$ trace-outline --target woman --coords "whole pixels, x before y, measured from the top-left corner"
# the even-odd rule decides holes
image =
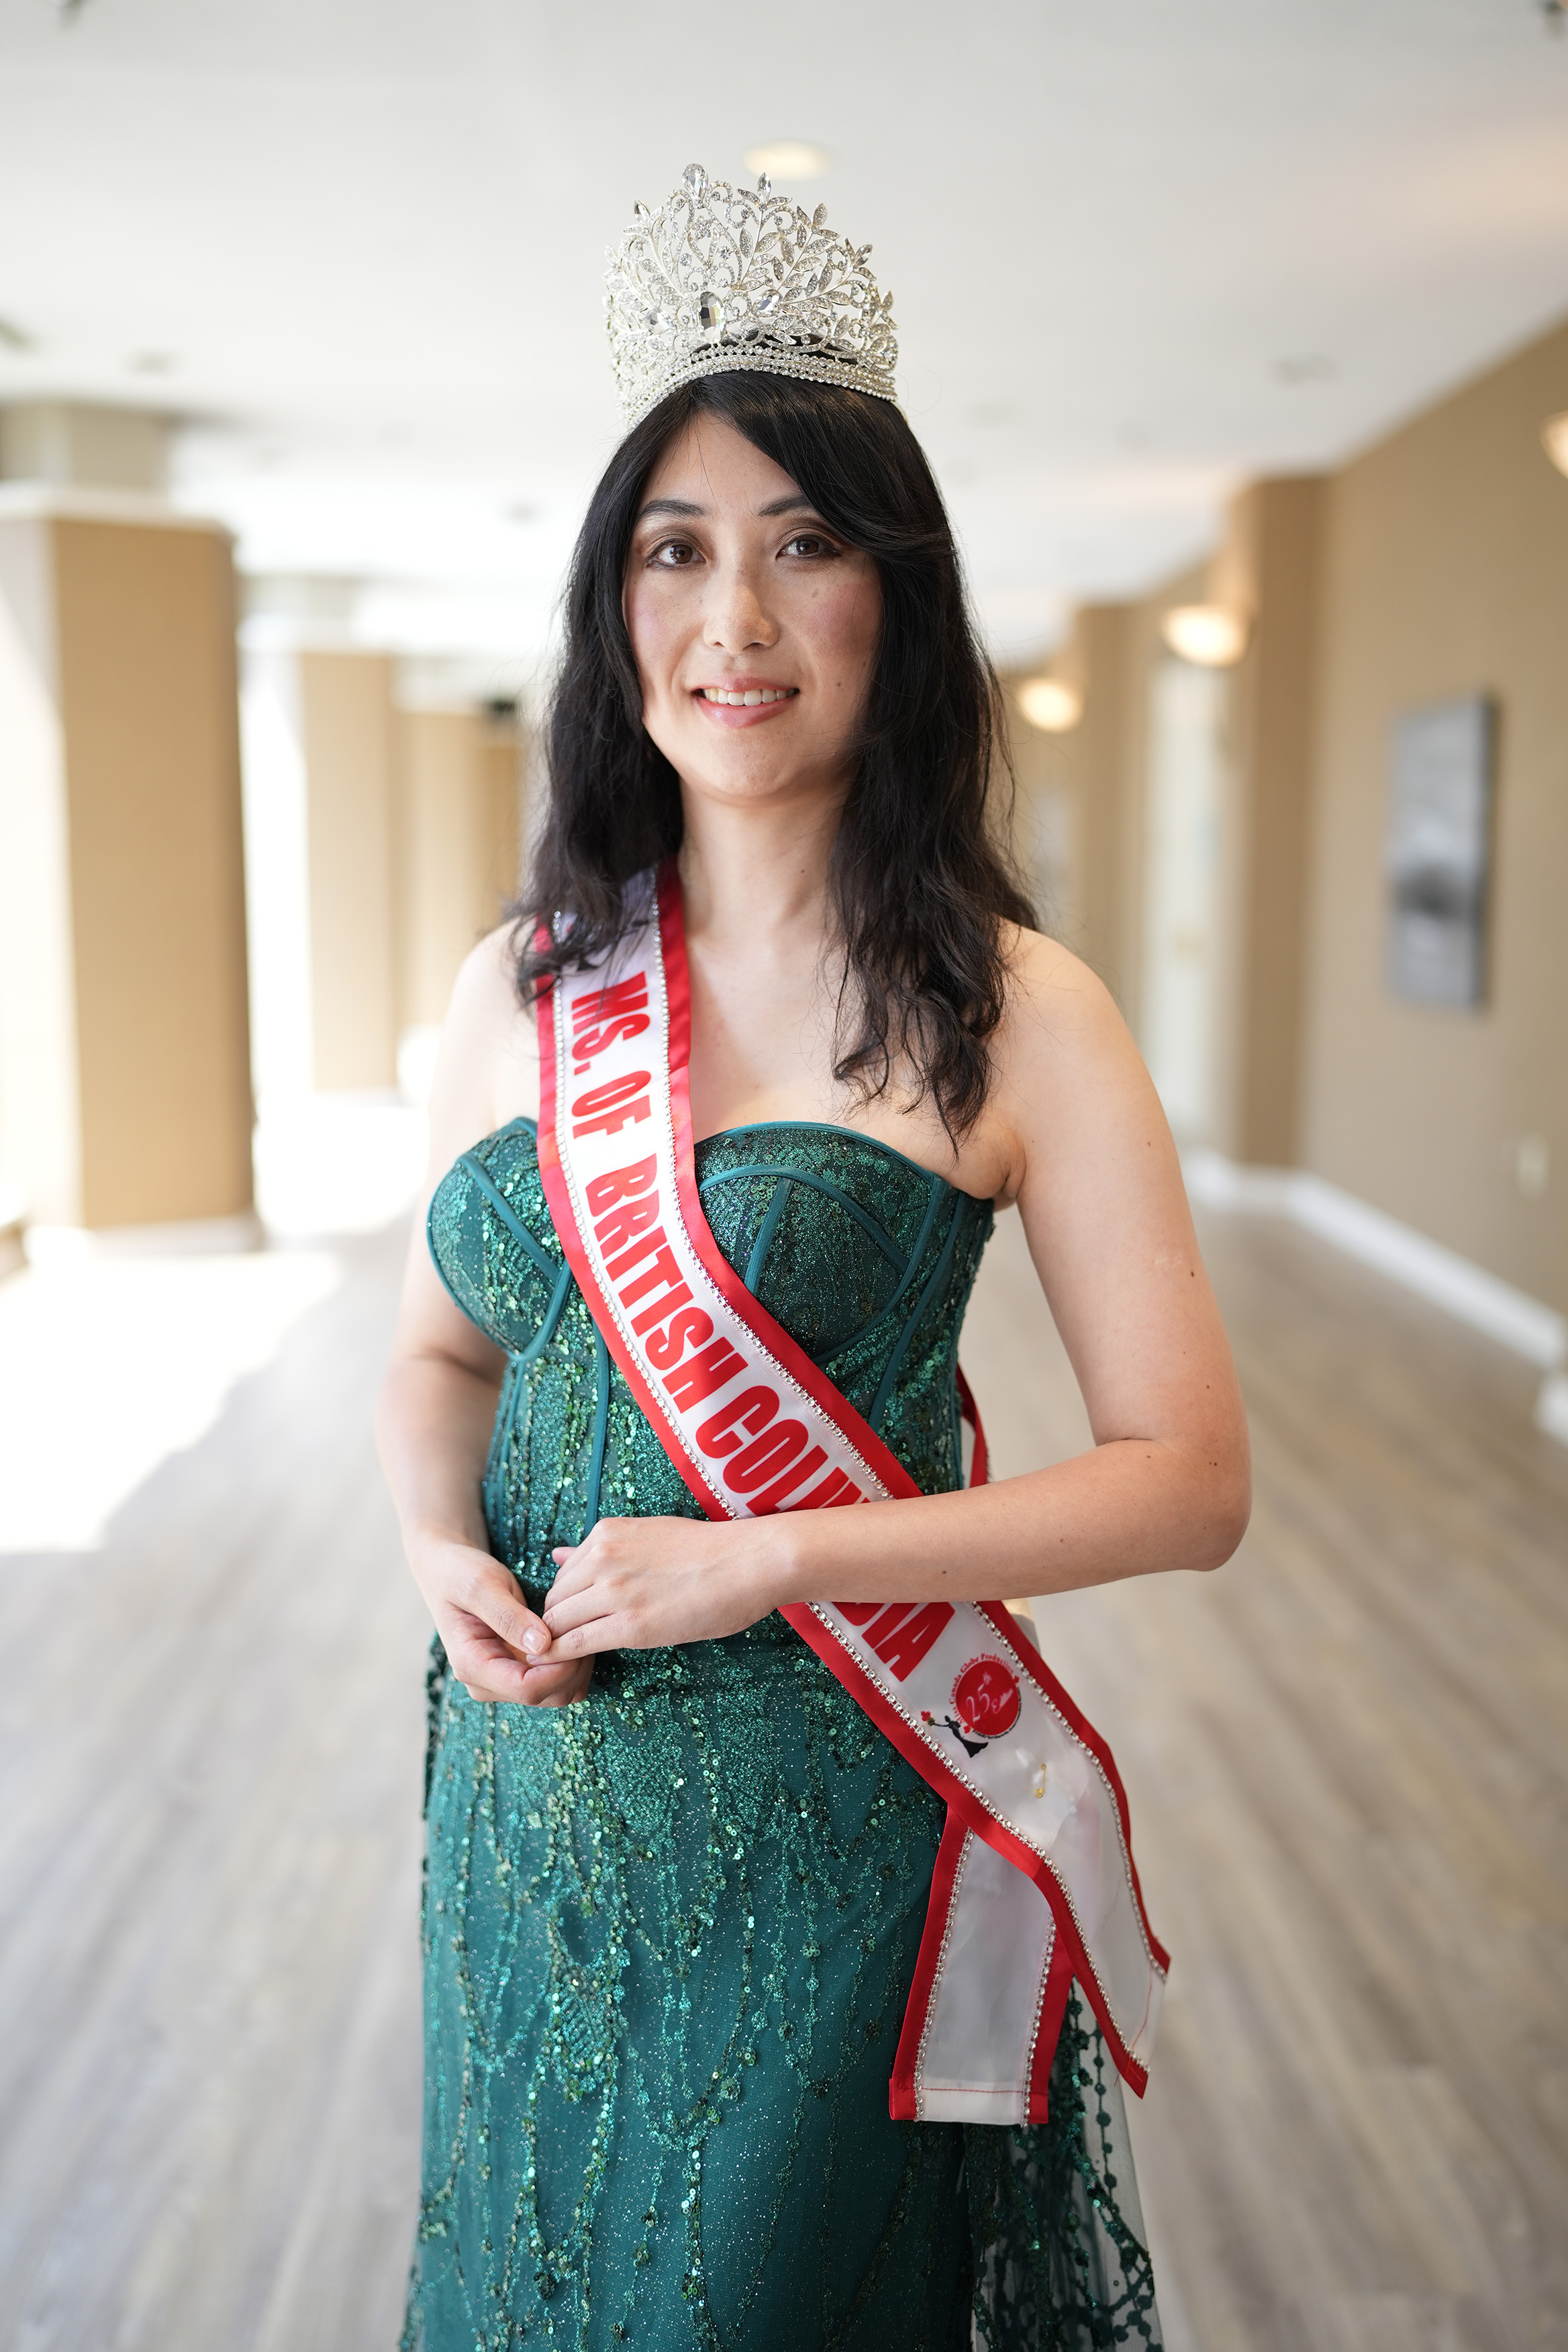
[[[659,215],[639,215],[612,278],[612,331],[635,423],[596,490],[577,551],[549,739],[550,802],[520,926],[477,949],[458,980],[431,1104],[433,1207],[414,1251],[380,1428],[410,1560],[437,1627],[428,1811],[425,2191],[406,2343],[434,2352],[521,2344],[914,2351],[1159,2341],[1096,1970],[1061,1971],[1047,2122],[894,2121],[888,2100],[942,1834],[943,1795],[907,1726],[891,1738],[816,1632],[908,1602],[935,1625],[973,1602],[1225,1560],[1247,1516],[1247,1439],[1234,1376],[1157,1099],[1109,996],[1072,956],[1037,932],[995,840],[988,799],[997,689],[971,635],[941,496],[890,393],[890,320],[859,255],[773,197],[710,185],[695,169]],[[690,1013],[670,1084],[689,1099],[689,1213],[727,1291],[890,1467],[878,1508],[795,1508],[783,1481],[761,1515],[703,1518],[697,1482],[626,1349],[681,1348],[677,1314],[640,1342],[615,1327],[568,1200],[568,1056],[577,1132],[648,1118],[647,1101],[594,1083],[593,1054],[648,1026],[641,995],[596,993],[541,1075],[574,976],[613,974],[663,860],[659,908]],[[1089,1408],[1094,1450],[1047,1471],[963,1490],[954,1390],[957,1328],[995,1209],[1015,1206]],[[948,1791],[978,1786],[988,1729],[963,1698],[920,1735],[952,1750]],[[656,1122],[626,1130],[627,1163],[595,1198],[635,1233]]]

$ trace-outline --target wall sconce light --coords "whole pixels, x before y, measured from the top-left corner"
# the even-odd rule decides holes
[[[1197,604],[1173,608],[1164,614],[1161,625],[1163,639],[1169,649],[1184,659],[1204,667],[1224,667],[1237,662],[1246,646],[1248,626],[1242,614],[1217,604]]]
[[[1038,730],[1054,733],[1067,732],[1078,725],[1082,714],[1082,697],[1076,688],[1058,679],[1044,677],[1026,680],[1016,689],[1016,699],[1026,720]]]
[[[1548,417],[1542,428],[1542,443],[1552,462],[1564,475],[1568,475],[1568,410]]]

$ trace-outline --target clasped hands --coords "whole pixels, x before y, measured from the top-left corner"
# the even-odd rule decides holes
[[[513,1577],[490,1556],[466,1543],[437,1538],[422,1548],[415,1567],[455,1674],[477,1700],[550,1706],[570,1705],[586,1696],[595,1654],[616,1648],[645,1649],[724,1637],[756,1622],[786,1597],[782,1540],[773,1520],[713,1523],[676,1517],[601,1519],[580,1546],[560,1546],[551,1553],[558,1572],[541,1612],[529,1609]]]

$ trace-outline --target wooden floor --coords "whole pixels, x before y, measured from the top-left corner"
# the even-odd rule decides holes
[[[388,2352],[397,2340],[414,2210],[419,2080],[416,1929],[424,1625],[373,1459],[369,1421],[403,1249],[398,1234],[347,1244],[345,1283],[294,1327],[270,1365],[241,1384],[212,1434],[165,1465],[120,1513],[101,1552],[0,1559],[0,2347],[18,2352]],[[135,1363],[97,1360],[83,1334],[84,1444]]]
[[[1252,1534],[1231,1569],[1041,1604],[1046,1647],[1121,1759],[1152,1911],[1175,1960],[1153,2091],[1133,2120],[1172,2352],[1528,2352],[1568,2345],[1568,1452],[1531,1432],[1527,1370],[1287,1225],[1236,1217],[1205,1228],[1253,1415],[1259,1498]],[[418,2071],[415,1926],[423,1629],[371,1459],[368,1411],[400,1254],[393,1234],[347,1244],[347,1278],[238,1390],[212,1433],[166,1464],[117,1516],[101,1551],[0,1559],[0,2348],[22,2352],[389,2352],[396,2338],[415,2184]],[[1002,1475],[1076,1448],[1082,1409],[1006,1220],[992,1249],[965,1347]],[[84,1337],[87,1428],[135,1367],[97,1362]]]
[[[1252,1425],[1258,1501],[1238,1558],[1216,1576],[1155,1579],[1036,1604],[1045,1652],[1114,1745],[1127,1784],[1151,1916],[1174,1958],[1151,2093],[1131,2116],[1171,2352],[1516,2352],[1568,2344],[1568,1453],[1530,1425],[1538,1374],[1297,1230],[1271,1219],[1206,1220],[1202,1235],[1239,1361]],[[965,1346],[1002,1475],[1078,1449],[1088,1434],[1072,1378],[1031,1285],[1016,1219],[1000,1227]]]

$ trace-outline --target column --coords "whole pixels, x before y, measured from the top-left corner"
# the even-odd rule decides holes
[[[1140,768],[1142,698],[1132,693],[1134,609],[1124,604],[1099,604],[1079,608],[1064,670],[1083,695],[1083,716],[1072,740],[1082,851],[1083,955],[1124,1005],[1129,1005],[1138,970],[1136,908],[1130,906],[1126,867],[1131,827],[1130,782]]]
[[[477,940],[496,927],[518,888],[521,744],[513,713],[420,708],[400,713],[398,864],[399,1013],[401,1029],[428,1029],[443,1020],[457,969]]]
[[[1214,600],[1251,616],[1247,646],[1233,675],[1230,722],[1231,786],[1226,885],[1230,925],[1231,1007],[1221,1148],[1240,1161],[1266,1165],[1294,1165],[1300,1155],[1309,851],[1322,478],[1305,477],[1265,479],[1244,492],[1231,508],[1225,541],[1211,571]]]
[[[34,1222],[100,1228],[237,1216],[249,1210],[251,1125],[232,554],[221,529],[173,515],[152,497],[16,483],[0,488],[0,1188],[20,1196]],[[6,422],[5,463],[24,463],[26,435],[13,413]]]
[[[1136,734],[1141,698],[1134,691],[1136,611],[1131,604],[1109,604],[1079,607],[1068,643],[1047,666],[1049,673],[1078,692],[1082,714],[1071,730],[1056,735],[1031,728],[1009,696],[1011,740],[1022,803],[1016,836],[1021,862],[1032,870],[1044,899],[1040,913],[1047,928],[1089,963],[1125,1004],[1137,971],[1136,885],[1127,876],[1128,842],[1136,831],[1133,784],[1142,771]]]
[[[390,656],[371,653],[307,649],[297,655],[299,719],[305,778],[311,1084],[326,1091],[392,1088],[396,1084],[397,983],[394,887],[396,768],[395,665]]]

